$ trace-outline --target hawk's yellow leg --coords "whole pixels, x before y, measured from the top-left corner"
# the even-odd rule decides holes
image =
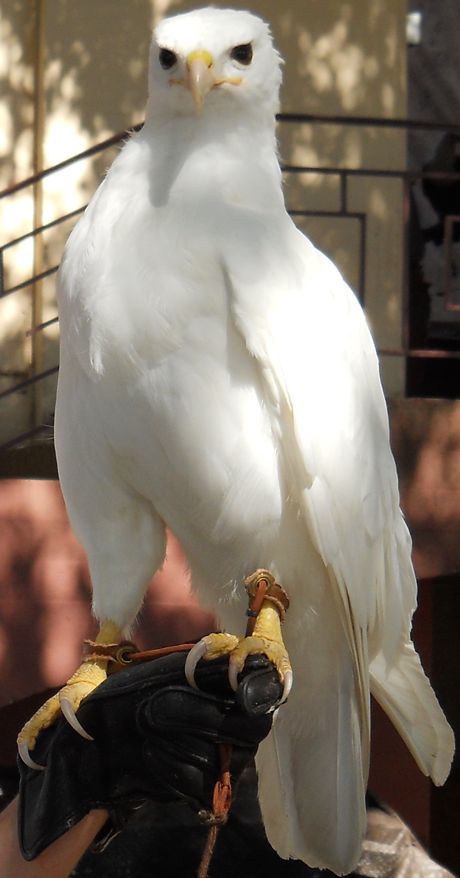
[[[286,686],[291,687],[292,679],[292,670],[288,654],[282,638],[280,616],[278,611],[271,601],[264,600],[256,621],[253,634],[240,640],[237,646],[231,653],[229,664],[229,679],[234,689],[237,685],[237,675],[242,671],[247,657],[256,654],[265,654],[278,671],[281,680],[285,685],[285,690],[283,694],[283,699],[287,697]]]
[[[107,678],[107,659],[93,660],[89,659],[83,662],[60,691],[46,701],[23,727],[19,733],[17,740],[20,754],[26,763],[35,767],[40,767],[27,758],[29,750],[33,750],[40,732],[54,723],[62,712],[68,717],[77,710],[82,700]],[[96,643],[107,645],[119,642],[123,633],[113,621],[107,620],[101,626],[99,633],[96,638]],[[80,734],[85,731],[80,728]],[[84,737],[91,737],[85,733]]]
[[[250,637],[238,638],[233,635],[223,633],[211,634],[204,637],[190,652],[186,664],[186,675],[190,685],[196,685],[194,679],[194,672],[197,662],[202,658],[209,661],[229,654],[229,679],[233,688],[237,689],[237,675],[242,671],[247,657],[254,654],[265,654],[276,668],[284,685],[283,701],[287,698],[292,684],[292,670],[288,654],[282,638],[280,616],[278,609],[274,605],[272,601],[264,600],[257,617],[253,633]]]

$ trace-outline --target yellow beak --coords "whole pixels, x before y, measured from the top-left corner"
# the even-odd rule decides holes
[[[206,50],[197,50],[190,53],[187,58],[187,80],[186,84],[192,94],[196,110],[201,111],[206,96],[216,83],[214,75],[212,71],[213,59],[212,55]]]

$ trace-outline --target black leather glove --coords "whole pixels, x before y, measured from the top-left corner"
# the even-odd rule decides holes
[[[277,673],[263,655],[248,658],[236,695],[230,688],[227,677],[228,659],[199,663],[194,674],[199,690],[190,688],[184,677],[185,653],[175,653],[140,665],[133,665],[112,675],[83,702],[77,715],[84,728],[95,738],[92,742],[82,739],[62,717],[55,726],[41,733],[33,755],[46,769],[40,772],[27,767],[20,761],[19,841],[24,858],[31,860],[94,808],[108,808],[114,827],[121,827],[134,809],[145,801],[186,801],[199,812],[211,812],[214,786],[220,772],[219,744],[232,744],[230,770],[233,789],[242,771],[254,756],[259,743],[270,731],[272,720],[270,711],[281,697],[282,689]]]

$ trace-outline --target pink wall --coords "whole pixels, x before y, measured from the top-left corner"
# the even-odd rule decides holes
[[[96,628],[91,615],[91,590],[85,557],[70,528],[59,485],[56,481],[9,480],[0,482],[0,706],[42,690],[62,684],[80,662],[82,640],[95,635]],[[189,589],[185,562],[176,541],[170,538],[165,567],[152,580],[134,637],[140,645],[154,647],[195,639],[213,628],[213,617],[199,608]]]

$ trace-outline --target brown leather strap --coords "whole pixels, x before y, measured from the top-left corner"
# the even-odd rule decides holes
[[[232,745],[225,743],[219,743],[218,745],[220,760],[220,776],[214,787],[213,798],[213,814],[216,820],[221,826],[227,820],[232,800],[232,790],[231,783],[230,766],[232,751]]]
[[[264,600],[274,604],[278,611],[281,621],[284,620],[286,611],[289,607],[289,599],[284,589],[275,580],[272,574],[268,570],[260,569],[245,579],[245,585],[249,598],[248,621],[246,631],[246,637],[251,636],[253,632],[258,614],[262,607]]]
[[[128,655],[126,662],[128,664],[132,662],[142,662],[165,656],[171,654],[181,652],[188,652],[196,645],[195,641],[190,643],[185,643],[177,645],[153,649],[141,651],[136,651]]]
[[[83,649],[83,661],[107,661],[108,664],[115,663],[123,663],[123,657],[129,653],[137,651],[136,645],[130,641],[121,641],[117,643],[104,644],[85,639]]]
[[[197,878],[207,878],[209,868],[216,842],[219,828],[226,823],[231,805],[232,801],[232,794],[230,768],[232,749],[230,744],[222,743],[218,744],[220,763],[220,775],[214,787],[213,796],[213,811],[207,820],[210,825],[204,850],[197,875]]]
[[[246,637],[251,636],[254,630],[255,624],[267,592],[269,585],[267,578],[260,577],[254,584],[249,577],[245,582],[246,588],[248,593],[249,601],[249,606],[247,612],[248,619],[246,629]]]
[[[112,673],[119,670],[133,663],[145,662],[151,660],[175,653],[184,652],[189,652],[196,643],[186,643],[165,647],[140,651],[136,645],[129,641],[124,641],[117,644],[101,644],[88,640],[84,642],[84,661],[107,661],[108,665],[108,673]]]

